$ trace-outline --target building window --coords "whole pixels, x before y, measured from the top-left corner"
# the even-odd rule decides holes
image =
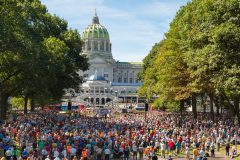
[[[86,42],[88,43],[87,48],[87,50],[91,50],[91,45],[90,41]]]
[[[88,77],[88,74],[84,74],[84,77]]]
[[[118,80],[119,83],[121,83],[121,77],[119,77]]]
[[[107,78],[108,78],[108,74],[104,74],[104,77]]]
[[[131,77],[129,80],[130,83],[133,83],[133,79]]]
[[[106,51],[108,51],[108,42],[106,42]]]
[[[95,41],[94,44],[94,50],[98,50],[98,42]]]
[[[104,42],[102,41],[101,40],[100,49],[101,50],[103,51],[104,49]]]
[[[127,83],[127,78],[125,76],[124,81],[124,83]]]

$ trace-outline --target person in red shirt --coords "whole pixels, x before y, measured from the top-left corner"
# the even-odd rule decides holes
[[[168,146],[171,154],[174,150],[175,148],[175,145],[173,141],[171,139],[168,143]]]
[[[180,143],[182,143],[182,138],[183,137],[179,136],[178,141]]]

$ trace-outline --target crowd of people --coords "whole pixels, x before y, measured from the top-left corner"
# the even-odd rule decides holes
[[[237,154],[236,149],[232,148],[236,131],[233,122],[227,116],[215,117],[214,121],[206,114],[199,114],[197,119],[193,119],[192,114],[179,115],[153,111],[147,115],[147,119],[144,118],[144,114],[119,114],[109,118],[105,118],[89,117],[86,113],[83,115],[76,115],[62,114],[52,111],[46,112],[38,112],[34,114],[22,115],[21,114],[10,116],[8,120],[1,122],[0,135],[0,160],[10,159],[17,160],[25,159],[30,160],[40,159],[47,160],[57,160],[61,159],[68,160],[77,160],[81,159],[86,160],[97,160],[122,159],[126,160],[130,159],[135,160],[151,159],[155,160],[161,157],[169,160],[176,159],[179,155],[183,156],[187,159],[200,160],[205,160],[209,157],[214,157],[216,151],[220,151],[220,148],[224,148],[226,153],[226,157],[231,157]]]

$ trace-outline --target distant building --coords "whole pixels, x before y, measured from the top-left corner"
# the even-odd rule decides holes
[[[137,101],[137,91],[141,84],[138,80],[137,75],[142,69],[142,62],[123,62],[115,61],[112,55],[112,45],[109,34],[106,28],[100,24],[99,19],[96,12],[92,20],[92,24],[88,25],[82,34],[82,39],[84,43],[82,50],[82,54],[86,55],[89,59],[90,66],[88,70],[84,72],[80,71],[80,76],[83,76],[84,82],[81,87],[82,88],[82,92],[78,94],[75,100],[93,105],[97,105],[102,106],[106,105],[114,101],[120,101],[125,102],[132,103]]]

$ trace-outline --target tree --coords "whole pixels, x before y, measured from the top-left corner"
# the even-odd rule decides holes
[[[139,96],[144,97],[146,97],[149,102],[152,96],[153,96],[155,92],[154,90],[155,84],[157,80],[156,74],[156,70],[155,63],[154,64],[157,54],[158,56],[159,46],[160,48],[161,44],[155,44],[152,48],[152,49],[148,55],[144,58],[143,63],[143,71],[138,74],[138,78],[142,81],[144,82],[142,86],[139,90],[138,92]]]
[[[1,118],[6,118],[7,104],[7,100],[9,96],[23,96],[26,102],[29,99],[34,102],[38,102],[43,99],[48,99],[48,102],[59,100],[64,93],[64,89],[77,86],[81,82],[78,75],[78,70],[86,70],[88,67],[87,58],[80,55],[82,43],[80,36],[76,30],[68,29],[66,21],[58,17],[47,12],[46,7],[38,0],[26,1],[28,0],[11,0],[13,1],[1,2],[0,11],[0,27],[2,28],[0,32],[0,63],[1,67],[0,70]]]
[[[225,1],[219,0],[193,0],[179,10],[171,23],[169,31],[166,34],[165,39],[160,42],[162,45],[158,49],[156,60],[152,59],[154,66],[147,67],[145,70],[149,68],[155,68],[154,73],[157,77],[153,86],[154,90],[163,100],[170,101],[183,101],[191,97],[192,99],[192,105],[195,117],[196,117],[196,97],[199,95],[203,95],[207,94],[211,100],[211,106],[213,106],[213,101],[218,108],[220,100],[239,117],[240,73],[240,48],[239,44],[240,40],[240,6],[238,0],[229,0]],[[143,79],[143,83],[149,81],[147,74],[142,74],[147,79]]]

